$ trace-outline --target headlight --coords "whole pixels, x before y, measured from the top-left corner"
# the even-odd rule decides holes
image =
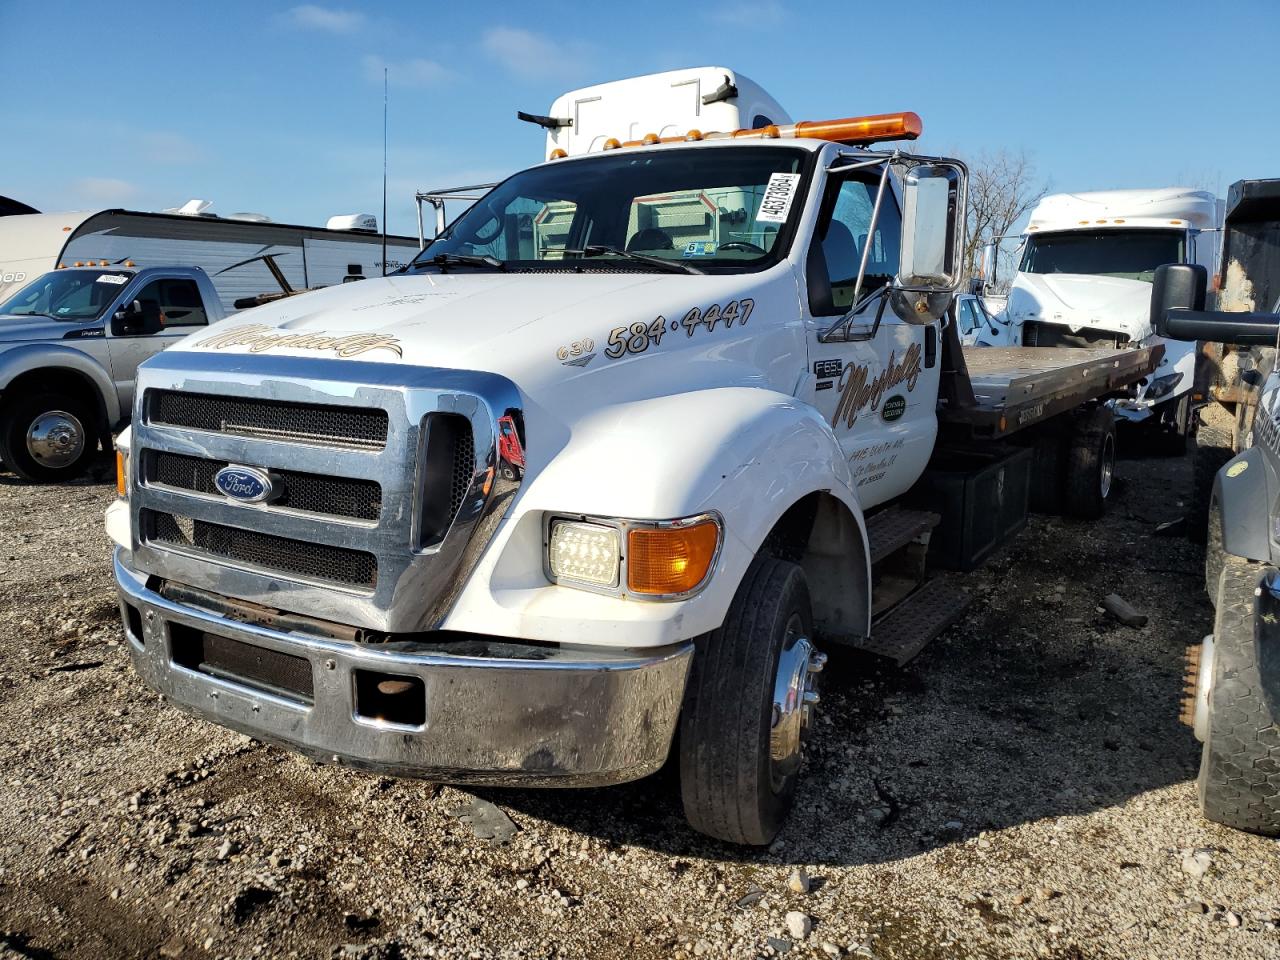
[[[716,514],[703,514],[669,521],[645,521],[598,518],[550,517],[547,522],[546,565],[549,577],[555,582],[605,593],[654,600],[683,599],[696,593],[708,581],[722,544],[722,523]]]
[[[557,519],[551,521],[548,545],[548,562],[551,574],[558,581],[572,581],[602,587],[614,587],[618,585],[621,556],[619,529],[606,525]]]
[[[1159,377],[1153,380],[1145,392],[1144,399],[1151,400],[1157,400],[1170,395],[1183,378],[1181,371]]]

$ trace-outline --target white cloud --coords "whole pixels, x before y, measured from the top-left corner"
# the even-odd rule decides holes
[[[206,153],[203,148],[180,134],[162,131],[143,133],[139,138],[139,154],[142,159],[158,164],[167,165],[184,165],[200,162],[206,158]]]
[[[90,177],[77,180],[72,185],[72,191],[78,198],[95,203],[110,204],[122,203],[139,194],[139,187],[122,179]]]
[[[393,86],[408,87],[428,87],[442,85],[455,78],[454,72],[436,61],[422,58],[416,58],[400,61],[388,61],[379,56],[373,54],[364,56],[363,61],[366,78],[372,82],[382,83],[384,67],[386,69],[389,84]]]
[[[594,58],[594,48],[580,41],[554,40],[543,35],[519,28],[500,26],[487,30],[482,39],[482,46],[487,54],[507,67],[511,72],[528,79],[552,78],[583,73]]]
[[[331,8],[310,4],[303,4],[290,9],[286,16],[287,23],[299,28],[324,31],[339,34],[348,34],[356,31],[364,24],[365,18],[363,13]]]
[[[713,22],[740,27],[756,27],[777,25],[783,22],[788,16],[787,8],[778,0],[758,0],[758,2],[730,3],[714,8],[707,13],[707,18]]]

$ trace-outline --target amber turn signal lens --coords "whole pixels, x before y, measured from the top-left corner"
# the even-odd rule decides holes
[[[125,455],[117,449],[116,454],[117,480],[117,493],[122,497],[126,496],[127,490],[127,473],[125,459]]]
[[[629,590],[637,594],[656,595],[683,594],[697,588],[709,574],[719,541],[718,524],[709,520],[683,527],[659,528],[637,528],[629,531],[627,565]]]

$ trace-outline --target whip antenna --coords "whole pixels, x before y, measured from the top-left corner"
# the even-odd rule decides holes
[[[382,190],[382,277],[387,276],[387,193],[388,119],[388,69],[384,64],[384,162]]]

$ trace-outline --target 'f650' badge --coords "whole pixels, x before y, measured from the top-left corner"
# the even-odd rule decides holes
[[[215,476],[214,483],[218,490],[231,499],[244,503],[257,503],[268,502],[280,493],[274,479],[269,473],[250,467],[230,465],[219,470]]]

